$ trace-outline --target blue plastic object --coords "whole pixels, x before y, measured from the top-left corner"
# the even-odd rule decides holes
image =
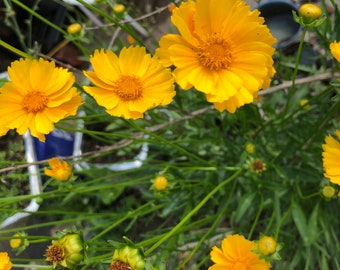
[[[34,142],[36,153],[37,160],[42,160],[49,159],[53,157],[61,157],[70,156],[73,154],[75,135],[72,133],[57,129],[54,129],[50,134],[46,135],[46,141],[41,143],[38,139],[34,138]]]

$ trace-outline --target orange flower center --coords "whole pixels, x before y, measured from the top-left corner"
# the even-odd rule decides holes
[[[47,106],[48,100],[48,99],[45,94],[39,91],[34,90],[26,94],[23,99],[23,106],[25,110],[29,113],[35,113],[43,111]]]
[[[135,76],[127,75],[123,76],[122,76],[115,82],[114,87],[114,91],[119,97],[121,99],[124,101],[133,101],[138,99],[142,97],[143,91],[143,86],[140,80],[140,79]]]
[[[220,37],[213,35],[206,40],[201,43],[198,47],[198,51],[197,51],[199,63],[203,66],[213,70],[217,71],[221,69],[225,69],[229,67],[231,63],[232,59],[232,47],[230,43]]]
[[[64,254],[64,250],[61,246],[55,245],[53,245],[48,247],[46,254],[47,261],[50,261],[54,263],[55,264],[60,264],[65,258]]]

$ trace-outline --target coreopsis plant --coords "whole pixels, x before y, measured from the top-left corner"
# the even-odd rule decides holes
[[[269,1],[251,6],[242,0],[118,1],[103,0],[33,1],[7,0],[0,3],[5,26],[0,29],[0,46],[20,57],[11,60],[0,50],[0,70],[9,72],[0,77],[0,196],[0,238],[16,256],[0,251],[0,270],[9,268],[126,270],[267,269],[283,270],[290,269],[336,269],[340,265],[339,252],[340,221],[337,214],[339,207],[340,100],[339,95],[339,39],[340,11],[333,1],[294,7],[300,12],[291,17],[290,9],[284,20],[275,26],[262,8],[277,1]],[[59,5],[61,1],[66,21],[51,20],[44,5]],[[36,34],[44,33],[42,25],[48,27],[46,34],[57,33],[59,37],[50,52]],[[280,42],[280,35],[290,25],[288,18],[297,30],[290,42]],[[18,43],[12,44],[1,36],[12,28],[18,37]],[[67,150],[64,157],[52,152],[56,150]],[[52,15],[60,15],[59,10],[52,8]],[[71,58],[80,64],[72,66]],[[24,231],[28,234],[16,236]]]

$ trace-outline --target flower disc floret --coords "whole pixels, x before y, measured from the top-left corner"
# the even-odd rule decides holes
[[[340,141],[339,143],[340,137],[340,132],[338,129],[335,133],[338,139],[333,138],[330,134],[325,139],[326,143],[322,145],[323,151],[322,155],[323,159],[324,176],[330,179],[330,182],[340,185]]]
[[[137,46],[135,47],[131,46],[121,50],[119,57],[113,51],[96,50],[90,58],[94,71],[90,71],[84,72],[85,76],[96,86],[84,86],[84,90],[89,94],[94,97],[98,104],[106,108],[106,112],[114,116],[123,117],[127,119],[135,119],[144,117],[144,112],[155,107],[170,104],[175,95],[174,86],[174,79],[169,69],[163,67],[159,62],[157,58],[147,54],[144,47]]]
[[[175,66],[174,73],[176,81],[184,91],[193,87],[199,91],[205,93],[208,101],[214,103],[216,109],[220,111],[226,110],[232,113],[239,107],[245,104],[253,102],[259,90],[269,86],[271,78],[275,72],[272,58],[274,51],[273,44],[277,41],[271,34],[258,10],[251,11],[249,6],[243,0],[200,0],[194,1],[182,2],[179,7],[173,10],[171,21],[178,30],[179,34],[168,34],[162,37],[159,43],[159,48],[156,52],[164,66]]]
[[[208,270],[222,270],[231,269],[254,270],[266,270],[271,268],[271,265],[263,259],[260,259],[259,255],[254,252],[257,248],[255,242],[245,239],[244,236],[239,235],[229,235],[224,239],[222,241],[222,250],[215,246],[210,253],[211,259],[214,263]]]
[[[2,134],[10,129],[15,129],[22,136],[28,129],[32,136],[36,137],[41,141],[45,141],[45,134],[49,134],[54,128],[54,124],[67,117],[76,114],[78,108],[82,102],[82,98],[73,85],[75,81],[74,75],[63,68],[57,68],[54,62],[50,62],[43,59],[36,60],[27,58],[14,61],[8,69],[8,74],[10,81],[4,84],[1,89],[0,102],[0,113],[1,117],[0,126],[0,133]]]

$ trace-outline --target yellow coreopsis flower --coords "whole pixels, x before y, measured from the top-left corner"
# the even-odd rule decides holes
[[[63,161],[57,158],[51,158],[48,162],[51,169],[45,168],[44,167],[44,171],[45,175],[49,176],[59,181],[64,182],[68,181],[70,178],[72,174],[72,167],[65,161]]]
[[[275,73],[272,56],[274,52],[273,45],[276,41],[265,24],[258,10],[250,11],[250,7],[242,0],[199,0],[195,1],[189,0],[188,2],[184,2],[177,8],[173,10],[171,20],[178,30],[180,34],[168,34],[162,37],[159,43],[160,47],[156,52],[165,66],[175,65],[174,75],[177,83],[185,90],[195,87],[195,89],[206,94],[207,100],[214,103],[215,108],[221,111],[226,110],[232,113],[239,107],[245,104],[253,102],[259,90],[269,86],[271,78]]]
[[[1,117],[0,124],[0,130],[15,129],[21,136],[29,129],[32,136],[36,137],[41,141],[45,141],[45,134],[49,134],[54,128],[54,124],[67,117],[76,114],[78,108],[82,102],[81,96],[72,85],[75,81],[73,74],[67,71],[67,69],[55,67],[55,63],[41,59],[37,60],[33,59],[22,59],[14,61],[8,69],[8,74],[10,81],[5,83],[0,90],[0,113]]]
[[[135,47],[131,46],[121,50],[119,57],[113,52],[109,50],[105,52],[96,50],[90,60],[92,64],[94,71],[90,71],[84,72],[85,76],[96,86],[84,86],[84,90],[95,98],[98,104],[106,108],[106,111],[113,116],[123,117],[127,119],[133,119],[142,118],[144,112],[152,108],[162,105],[168,105],[172,100],[175,95],[174,86],[174,81],[170,70],[163,67],[156,58],[147,53],[144,47],[137,46]]]
[[[331,182],[340,185],[340,142],[332,137],[333,136],[329,135],[324,139],[326,143],[322,145],[323,151],[322,155],[323,159],[323,163],[324,173],[325,177],[329,178]],[[339,139],[340,139],[340,132],[338,129],[335,133],[338,138]]]
[[[7,252],[0,252],[0,270],[8,270],[12,269],[12,264],[10,260],[10,257],[9,257]]]
[[[215,246],[210,253],[211,259],[215,264],[210,267],[209,266],[209,270],[232,270],[236,269],[253,270],[266,270],[271,268],[271,265],[263,259],[260,259],[259,255],[253,252],[257,249],[255,242],[244,239],[244,236],[239,235],[229,235],[224,239],[222,241],[222,250]]]
[[[331,43],[329,47],[330,47],[330,49],[331,53],[336,60],[340,63],[340,42],[335,41]]]

